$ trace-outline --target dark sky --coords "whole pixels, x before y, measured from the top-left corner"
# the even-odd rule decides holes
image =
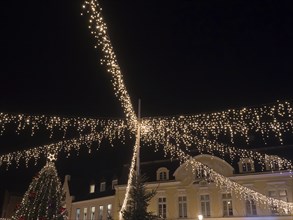
[[[142,98],[142,116],[187,114],[223,110],[230,108],[264,104],[279,100],[293,100],[293,89],[290,77],[293,72],[293,17],[291,0],[246,1],[170,0],[166,1],[150,0],[101,0],[105,20],[108,25],[109,32],[132,102],[136,108],[138,98]],[[0,111],[67,116],[112,117],[124,117],[120,105],[113,95],[110,77],[99,63],[99,52],[93,49],[94,41],[87,28],[88,17],[80,16],[82,0],[16,1],[1,1],[0,68],[1,77],[0,96]],[[1,174],[5,180],[14,175],[13,171],[5,172],[2,169]],[[11,142],[7,142],[1,148],[9,149]],[[21,171],[24,177],[29,176],[27,171]]]

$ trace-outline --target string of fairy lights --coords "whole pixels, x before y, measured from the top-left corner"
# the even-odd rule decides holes
[[[280,143],[283,143],[283,133],[292,132],[293,122],[293,110],[290,102],[281,102],[277,101],[276,103],[259,107],[236,109],[231,109],[226,111],[216,112],[208,114],[202,114],[186,116],[167,117],[145,118],[142,123],[142,126],[145,130],[146,136],[150,139],[157,139],[157,135],[162,136],[167,132],[175,139],[179,140],[186,135],[190,136],[194,134],[201,137],[218,139],[219,136],[223,135],[230,136],[230,142],[234,144],[235,138],[244,138],[249,145],[250,139],[249,134],[253,132],[260,135],[264,141],[272,136],[280,141]]]
[[[204,164],[200,162],[193,158],[189,155],[178,148],[171,144],[167,143],[164,148],[166,152],[170,153],[174,157],[179,158],[181,163],[185,163],[186,165],[191,167],[193,173],[199,173],[203,174],[203,178],[210,182],[211,181],[215,183],[219,187],[230,192],[236,193],[234,195],[239,195],[243,200],[249,198],[259,205],[270,209],[273,208],[280,213],[288,214],[293,212],[293,203],[287,202],[277,199],[269,197],[253,190],[247,187],[241,185],[218,173]]]
[[[121,211],[126,208],[135,168],[136,157],[138,152],[140,138],[143,143],[157,147],[164,145],[165,152],[191,165],[195,171],[200,169],[208,173],[209,178],[221,187],[227,187],[244,198],[251,194],[254,201],[267,206],[274,205],[282,212],[293,211],[292,204],[270,198],[238,184],[219,174],[204,165],[193,159],[181,149],[182,145],[187,152],[195,148],[200,152],[217,153],[223,156],[228,155],[233,159],[237,156],[244,158],[248,157],[259,161],[261,165],[270,163],[272,167],[275,162],[282,169],[288,169],[292,172],[292,162],[282,158],[230,146],[219,142],[222,136],[229,137],[231,144],[234,144],[236,139],[240,138],[244,139],[246,143],[250,143],[250,134],[255,133],[260,135],[264,141],[273,136],[283,143],[283,134],[293,130],[293,110],[290,102],[279,102],[266,106],[237,109],[205,114],[175,116],[171,117],[161,117],[143,118],[140,125],[137,118],[123,79],[123,76],[108,34],[106,25],[101,14],[102,10],[96,0],[86,0],[82,8],[89,18],[88,28],[96,40],[94,48],[100,48],[102,52],[100,62],[111,75],[113,88],[116,96],[120,102],[126,116],[126,120],[118,119],[65,118],[54,116],[34,116],[22,114],[16,114],[0,113],[0,133],[3,135],[8,125],[15,124],[17,134],[31,128],[31,135],[42,129],[49,130],[51,138],[55,130],[61,131],[66,137],[66,132],[72,128],[79,132],[79,138],[64,140],[54,143],[35,147],[5,154],[0,156],[0,165],[5,164],[9,166],[14,162],[18,165],[23,160],[27,167],[31,158],[36,162],[42,155],[57,155],[63,150],[69,157],[71,150],[79,151],[82,146],[87,146],[90,152],[92,143],[107,140],[111,143],[115,140],[124,141],[127,135],[136,137],[128,179],[125,197]],[[136,133],[138,127],[141,131],[141,138]]]
[[[268,135],[268,131],[273,131],[276,137],[282,142],[282,135],[281,131],[284,131],[287,126],[292,126],[292,108],[281,104],[276,107],[257,109],[243,109],[239,111],[229,110],[226,112],[215,113],[210,115],[200,115],[188,118],[180,117],[180,119],[184,119],[185,123],[180,127],[177,122],[177,125],[173,132],[185,128],[189,125],[204,125],[201,133],[206,136],[210,133],[217,137],[221,133],[225,132],[230,134],[232,144],[234,134],[238,133],[246,137],[247,142],[249,141],[248,136],[248,132],[253,129],[259,131],[264,135]],[[115,94],[119,99],[128,119],[135,129],[138,122],[132,107],[128,93],[124,84],[119,66],[108,36],[106,26],[101,15],[101,8],[96,0],[85,1],[84,9],[87,9],[87,13],[91,16],[89,20],[91,32],[97,40],[97,44],[95,47],[101,46],[104,55],[104,59],[101,59],[101,64],[106,64],[107,68],[107,71],[111,73],[114,80],[113,83]],[[149,123],[145,124],[142,121],[141,131],[143,140],[143,135],[147,135],[151,131],[153,131],[152,139],[160,137],[162,129],[154,129],[154,126],[149,126]],[[129,172],[129,178],[127,188],[130,189],[130,185],[133,173],[134,173],[134,166],[136,159],[137,144],[135,144],[131,163],[132,165]],[[285,115],[289,117],[291,121],[287,124],[281,124],[275,115],[277,110],[277,116],[282,117]],[[269,116],[273,118],[273,121],[269,123],[261,123],[261,119],[265,116]],[[129,190],[126,193],[123,204],[127,203],[129,195]],[[163,136],[173,136],[163,132]],[[165,131],[172,131],[169,126]],[[120,213],[126,208],[123,206]],[[220,124],[216,123],[220,120]],[[249,123],[243,122],[245,121],[249,121]],[[264,128],[269,127],[269,130]],[[95,26],[92,25],[93,21]],[[207,121],[211,123],[206,123]]]
[[[237,156],[254,158],[264,165],[267,159],[265,158],[272,158],[265,154],[238,148],[219,143],[217,139],[220,135],[230,136],[231,143],[235,142],[231,137],[237,136],[244,139],[248,142],[250,133],[260,133],[265,141],[271,134],[282,142],[282,134],[292,131],[292,108],[289,102],[278,102],[269,106],[265,106],[252,108],[245,108],[237,110],[229,110],[216,113],[204,114],[189,116],[166,117],[154,118],[143,118],[141,128],[141,137],[142,141],[148,143],[152,142],[152,145],[159,147],[163,140],[171,141],[177,145],[181,145],[190,148],[196,148],[199,152],[218,153],[222,156],[229,155],[232,160]],[[81,134],[88,130],[93,133],[103,129],[110,131],[117,132],[119,138],[125,139],[125,132],[130,129],[126,121],[121,119],[107,119],[73,118],[64,118],[56,116],[47,116],[43,115],[39,116],[19,114],[14,114],[0,113],[1,133],[3,133],[9,124],[15,124],[17,133],[31,128],[31,136],[41,129],[46,129],[50,131],[50,138],[56,130],[61,131],[65,135],[67,130],[73,128]],[[292,169],[292,163],[288,160],[273,156],[274,160],[270,163],[278,163],[280,169]],[[113,135],[106,136],[110,142]],[[11,160],[15,159],[12,156]]]
[[[109,36],[107,32],[107,28],[106,24],[103,19],[101,12],[102,10],[97,0],[92,0],[88,1],[86,0],[82,8],[84,9],[85,13],[89,15],[89,23],[88,27],[96,40],[95,48],[100,48],[102,52],[102,58],[100,59],[100,63],[106,66],[106,70],[111,74],[112,78],[112,83],[115,95],[119,100],[130,125],[135,133],[137,124],[137,118],[132,105],[130,97],[128,93],[124,82],[122,73],[112,46]]]
[[[34,160],[34,164],[36,165],[41,156],[50,158],[50,156],[57,158],[57,156],[60,152],[64,152],[68,158],[73,150],[79,153],[81,147],[87,147],[90,154],[92,150],[91,146],[93,143],[97,143],[97,147],[96,150],[98,150],[103,140],[107,140],[112,145],[114,140],[118,140],[123,143],[125,140],[125,133],[121,127],[115,126],[113,124],[109,124],[112,126],[106,126],[100,131],[95,133],[91,133],[87,135],[81,135],[80,137],[66,140],[63,140],[58,142],[45,145],[38,146],[31,148],[24,148],[27,150],[21,150],[0,155],[0,166],[5,164],[7,168],[12,165],[13,162],[15,162],[17,168],[21,162],[24,162],[27,168],[32,158]]]
[[[137,134],[137,136],[134,147],[133,151],[132,160],[131,158],[131,163],[128,176],[127,184],[126,188],[125,197],[123,201],[123,203],[121,207],[121,211],[119,213],[119,218],[122,219],[122,213],[127,207],[127,205],[130,195],[131,186],[135,172],[135,166],[137,158],[138,151],[140,146],[140,141]]]
[[[125,129],[129,130],[126,120],[122,119],[97,119],[77,117],[76,118],[53,116],[39,115],[17,114],[12,114],[8,113],[0,112],[0,135],[3,135],[5,131],[7,126],[12,124],[16,126],[15,132],[18,134],[29,129],[31,130],[31,136],[41,129],[44,129],[50,131],[50,137],[52,137],[55,132],[59,131],[63,132],[63,137],[65,137],[67,132],[70,128],[74,129],[81,135],[86,132],[88,133],[97,131],[100,128],[109,127],[116,127]]]
[[[164,136],[156,139],[144,139],[142,135],[142,142],[146,145],[154,147],[157,151],[161,147],[161,143],[172,143],[178,147],[178,148],[183,149],[188,152],[194,151],[195,150],[199,153],[208,153],[219,157],[226,158],[226,156],[229,156],[231,161],[237,158],[250,158],[258,162],[258,163],[263,171],[267,166],[272,167],[278,167],[278,170],[293,170],[293,166],[292,161],[280,157],[275,155],[271,155],[241,148],[235,148],[237,147],[227,145],[214,140],[210,140],[206,138],[200,138],[197,136],[192,136],[182,135],[181,139],[178,142],[168,135]]]

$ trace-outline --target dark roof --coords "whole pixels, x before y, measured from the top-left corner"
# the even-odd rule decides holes
[[[130,164],[127,164],[119,164],[113,168],[114,167],[107,167],[107,166],[97,169],[97,167],[93,167],[92,171],[82,172],[77,175],[76,173],[73,175],[69,184],[70,186],[70,191],[71,195],[75,196],[75,201],[97,198],[112,195],[116,192],[112,188],[112,180],[118,179],[118,184],[121,185],[127,184],[127,181],[129,172]],[[140,150],[140,173],[145,175],[147,179],[147,182],[151,182],[156,181],[156,171],[162,167],[166,167],[169,171],[169,180],[174,180],[173,174],[180,165],[179,160],[175,159],[172,160],[169,155],[164,154],[163,150],[159,150],[155,152],[155,149],[151,147],[142,147]],[[234,167],[234,173],[237,174],[239,173],[238,163],[240,158],[236,158],[232,161],[227,155],[225,158],[219,157],[226,161]],[[276,148],[266,148],[260,149],[261,153],[272,153],[272,151],[280,150],[281,148],[274,147]],[[106,182],[106,191],[99,193],[100,183],[104,181]],[[96,187],[96,193],[89,193],[89,187],[91,183],[95,183]],[[261,166],[255,161],[255,172],[261,172]],[[199,151],[193,150],[189,152],[190,155],[195,156],[199,154]],[[292,150],[293,148],[287,146],[287,150]],[[129,157],[129,155],[125,155],[125,157]]]

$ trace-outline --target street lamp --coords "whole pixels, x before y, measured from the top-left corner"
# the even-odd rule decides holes
[[[198,220],[203,220],[203,215],[198,215]]]

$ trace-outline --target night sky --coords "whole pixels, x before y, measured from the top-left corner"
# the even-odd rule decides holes
[[[188,114],[217,111],[232,108],[265,104],[281,100],[293,100],[293,87],[291,78],[293,71],[293,15],[291,1],[283,0],[251,1],[243,0],[231,1],[175,0],[162,1],[154,0],[100,0],[113,46],[123,73],[124,80],[136,110],[138,98],[142,99],[142,116],[150,116]],[[0,95],[0,112],[56,115],[72,117],[82,116],[87,117],[124,117],[119,103],[113,93],[110,77],[99,63],[99,50],[93,49],[94,41],[87,28],[88,18],[80,15],[83,1],[79,0],[21,1],[21,0],[1,2],[0,67],[1,78]],[[41,168],[32,166],[28,169],[22,168],[17,170],[12,168],[8,171],[0,167],[1,188],[7,188],[13,178],[31,180],[33,174]],[[8,138],[0,137],[1,151],[8,151],[28,143],[33,145],[50,143],[51,140],[45,137],[29,140],[22,138],[14,138],[12,133]],[[78,158],[64,160],[59,170],[62,176],[71,170]],[[104,158],[100,153],[97,157],[93,155],[84,157],[93,164],[98,160]],[[104,152],[109,158],[118,152],[112,149]],[[84,160],[80,160],[82,164],[86,167]]]

